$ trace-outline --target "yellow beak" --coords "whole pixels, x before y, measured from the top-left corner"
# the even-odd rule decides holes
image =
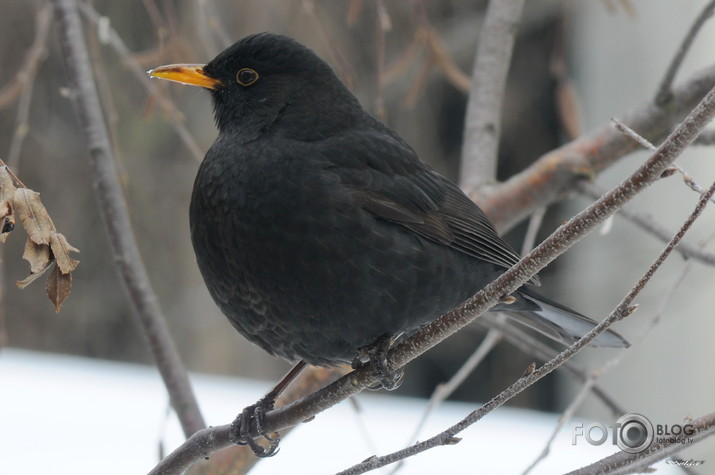
[[[217,79],[211,77],[206,74],[202,68],[206,65],[200,64],[173,64],[157,67],[146,72],[151,76],[176,82],[187,85],[198,86],[214,90],[223,84]]]

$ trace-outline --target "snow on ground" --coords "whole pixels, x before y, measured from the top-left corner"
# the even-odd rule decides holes
[[[182,435],[174,415],[167,410],[167,396],[156,369],[144,366],[4,348],[0,353],[0,474],[140,474],[148,472],[157,461],[160,442],[169,452],[181,443]],[[353,465],[375,453],[384,454],[401,448],[409,437],[427,401],[376,394],[363,394],[358,397],[363,410],[359,416],[349,403],[345,402],[319,415],[314,421],[302,425],[283,439],[279,455],[260,463],[253,473],[260,475],[279,473],[304,474],[330,474]],[[409,460],[400,473],[405,475],[444,473],[521,473],[541,451],[557,419],[556,415],[517,409],[501,408],[459,435],[463,440],[457,445],[437,448]],[[192,381],[208,424],[218,425],[230,422],[241,408],[256,401],[269,388],[270,383],[199,374],[193,374]],[[575,446],[570,443],[574,424],[570,422],[559,434],[551,450],[552,455],[538,466],[534,474],[565,473],[616,451],[612,445],[590,446],[582,440]],[[420,437],[426,438],[457,422],[478,406],[462,403],[447,403],[430,418]],[[674,468],[661,462],[658,473],[677,473]],[[365,436],[361,426],[368,428],[369,440]]]

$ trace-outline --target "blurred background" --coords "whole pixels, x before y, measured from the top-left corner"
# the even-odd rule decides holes
[[[214,306],[197,271],[188,233],[188,204],[198,161],[217,135],[207,92],[153,80],[162,100],[151,95],[132,69],[134,63],[144,70],[166,63],[206,63],[229,43],[260,30],[286,34],[309,46],[332,65],[366,107],[400,133],[427,163],[456,181],[466,100],[464,81],[471,71],[486,1],[407,1],[153,0],[116,2],[97,0],[83,5],[86,32],[139,247],[172,332],[189,370],[264,379],[266,388],[289,368],[239,336]],[[29,272],[22,258],[25,231],[17,229],[2,248],[2,338],[11,347],[153,364],[113,264],[113,258],[94,197],[85,142],[75,118],[54,26],[49,22],[46,39],[33,49],[46,5],[42,1],[2,0],[0,31],[0,155],[29,188],[39,192],[59,231],[81,250],[71,295],[58,315],[46,298],[42,280],[21,291],[13,285]],[[608,123],[609,119],[651,101],[666,67],[705,0],[542,1],[527,2],[516,45],[507,91],[498,178],[504,179],[577,134]],[[663,301],[687,264],[675,255],[639,299],[640,311],[615,328],[632,340],[659,311],[663,320],[600,384],[626,409],[645,414],[652,419],[675,422],[712,411],[715,316],[712,293],[715,280],[713,268],[695,262],[672,299]],[[617,216],[609,233],[593,234],[541,273],[545,293],[598,320],[605,317],[663,248],[662,243]],[[477,324],[409,365],[400,394],[427,397],[438,383],[448,379],[480,342],[486,330]],[[486,401],[518,377],[535,358],[503,341],[453,398],[466,401]],[[699,198],[673,176],[637,199],[635,205],[675,232]],[[514,400],[512,405],[561,412],[578,385],[568,376],[553,374]],[[686,79],[695,70],[712,64],[715,26],[706,24],[677,78]],[[713,180],[715,165],[710,148],[687,152],[679,163],[706,188]],[[540,234],[542,238],[590,201],[577,195],[548,209]],[[635,153],[596,179],[605,188],[616,184],[647,157]],[[687,238],[693,243],[707,238],[714,228],[715,212],[708,210]],[[578,365],[594,370],[614,354],[608,350],[591,349],[579,356]],[[19,76],[26,88],[12,89],[32,50],[39,53],[36,74]],[[590,399],[582,412],[596,418],[609,414],[600,402]],[[558,99],[567,79],[576,106],[565,109]],[[520,250],[525,227],[523,223],[506,236]],[[384,30],[384,65],[378,65],[378,35]],[[426,33],[445,50],[427,48]],[[118,53],[116,37],[127,49]]]

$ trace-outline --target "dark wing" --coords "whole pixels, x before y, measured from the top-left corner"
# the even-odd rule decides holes
[[[339,157],[331,156],[329,168],[338,175],[343,185],[350,187],[354,199],[364,208],[380,218],[399,224],[430,240],[449,247],[481,260],[495,264],[506,269],[516,263],[520,257],[508,244],[499,237],[494,227],[482,210],[475,204],[454,184],[420,161],[413,150],[393,132],[385,128],[352,132],[348,137],[336,138],[340,143],[338,148],[346,152]],[[538,278],[533,278],[531,283],[538,284]]]

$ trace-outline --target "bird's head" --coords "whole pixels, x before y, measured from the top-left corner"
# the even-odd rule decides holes
[[[212,95],[216,122],[221,133],[231,133],[244,142],[254,140],[264,133],[273,132],[301,140],[317,140],[334,134],[361,121],[365,114],[357,101],[326,63],[311,50],[288,37],[269,33],[262,33],[245,37],[226,49],[207,64],[177,64],[158,67],[149,71],[150,76],[209,89]]]

